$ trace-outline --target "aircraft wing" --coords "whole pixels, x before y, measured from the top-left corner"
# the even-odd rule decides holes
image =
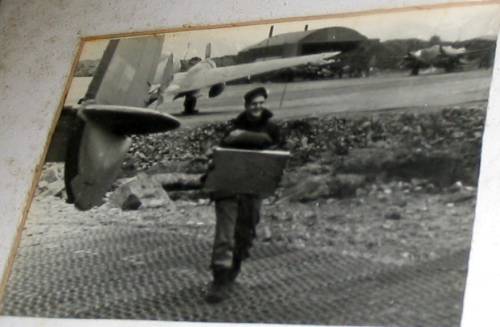
[[[443,46],[441,49],[443,54],[449,56],[458,56],[466,54],[466,52],[467,52],[465,47],[459,48],[454,48],[451,46]]]
[[[341,53],[339,52],[330,52],[325,53],[287,58],[274,59],[265,61],[222,67],[218,67],[200,70],[191,74],[185,74],[176,76],[166,91],[167,96],[173,96],[182,93],[196,90],[245,77],[273,71],[281,69],[309,63],[321,63]]]
[[[439,45],[435,45],[428,48],[421,49],[411,52],[409,52],[409,55],[415,59],[417,59],[426,62],[433,60],[441,54],[440,46]]]

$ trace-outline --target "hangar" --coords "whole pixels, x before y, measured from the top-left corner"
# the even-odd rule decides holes
[[[306,30],[275,35],[260,42],[244,49],[237,54],[237,63],[246,63],[265,59],[289,57],[332,51],[339,51],[346,52],[358,48],[360,44],[370,40],[367,37],[352,29],[344,27],[330,27],[313,30],[308,30],[306,25]]]

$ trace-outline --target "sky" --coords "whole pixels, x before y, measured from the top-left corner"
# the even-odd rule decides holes
[[[309,30],[317,29],[325,27],[338,26],[348,27],[356,30],[369,38],[384,40],[402,38],[418,38],[427,40],[434,35],[438,35],[442,40],[451,41],[458,41],[481,36],[496,36],[500,29],[500,4],[479,5],[442,9],[432,9],[382,13],[354,16],[281,23],[192,31],[185,31],[165,34],[165,40],[162,52],[165,56],[174,52],[174,58],[187,59],[195,56],[204,57],[206,45],[209,41],[212,45],[212,57],[235,54],[245,48],[267,38],[270,26],[274,24],[274,35],[296,31],[302,31],[305,25],[309,24]],[[97,41],[90,41],[85,44],[80,59],[99,59],[107,43],[106,39]]]

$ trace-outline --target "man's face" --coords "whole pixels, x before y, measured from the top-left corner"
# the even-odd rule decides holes
[[[257,119],[261,116],[266,100],[264,96],[255,96],[250,102],[246,104],[246,111],[249,117],[255,119]]]

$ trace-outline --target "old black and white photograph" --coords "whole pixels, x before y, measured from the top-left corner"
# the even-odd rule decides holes
[[[460,326],[476,203],[482,140],[500,21],[500,3],[487,3],[449,7],[425,8],[348,15],[301,18],[230,26],[187,28],[167,32],[84,40],[50,143],[22,234],[3,300],[3,316],[156,320],[162,321],[385,326]]]

